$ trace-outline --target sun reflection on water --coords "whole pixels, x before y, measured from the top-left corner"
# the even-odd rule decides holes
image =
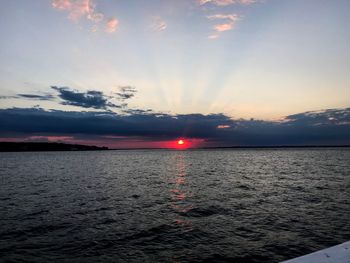
[[[171,202],[171,206],[175,213],[179,217],[174,219],[174,224],[180,226],[188,227],[191,226],[191,222],[187,219],[184,219],[182,215],[188,212],[192,208],[192,204],[189,203],[188,197],[190,197],[190,193],[189,189],[187,167],[185,158],[185,154],[182,152],[180,152],[175,155],[174,159],[174,172],[175,178],[172,178],[172,187],[170,190]]]

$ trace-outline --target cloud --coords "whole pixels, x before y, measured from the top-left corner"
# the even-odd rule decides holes
[[[38,108],[21,109],[17,108],[0,110],[0,120],[3,124],[0,129],[0,132],[48,133],[59,135],[66,134],[76,134],[126,136],[139,136],[151,138],[171,138],[185,133],[192,137],[206,137],[211,136],[211,132],[216,130],[217,123],[224,123],[230,119],[222,114],[214,115],[191,114],[185,115],[172,115],[160,113],[121,115],[111,112],[71,112],[55,110],[48,111]]]
[[[236,24],[240,19],[240,17],[236,14],[217,14],[215,15],[211,15],[206,17],[210,20],[218,21],[216,20],[223,20],[223,22],[214,25],[213,28],[215,32],[208,37],[208,38],[213,39],[215,39],[219,37],[222,32],[228,31],[233,29]]]
[[[211,34],[213,35],[209,35],[208,38],[211,39],[215,39],[219,38],[219,34]]]
[[[51,100],[56,99],[54,98],[56,97],[51,94],[40,95],[38,94],[17,94],[14,96],[0,96],[0,99],[21,99],[21,98],[33,100]]]
[[[0,99],[14,99],[18,98],[18,96],[0,96]]]
[[[93,24],[91,31],[94,32],[98,31],[98,27],[97,24],[105,20],[105,27],[105,31],[109,33],[113,33],[117,31],[119,23],[118,19],[112,18],[107,21],[105,19],[105,15],[101,12],[98,12],[96,6],[95,2],[92,0],[52,0],[52,7],[55,9],[68,12],[68,18],[73,21],[77,22],[83,18],[87,20],[92,22]]]
[[[17,94],[18,99],[19,98],[23,98],[35,100],[52,100],[56,97],[51,94],[42,95],[32,94]]]
[[[7,99],[21,99],[46,101],[51,101],[59,99],[59,103],[63,105],[68,105],[81,107],[86,108],[101,109],[105,110],[109,108],[122,108],[123,112],[127,113],[136,112],[142,112],[145,110],[132,109],[128,109],[126,101],[134,97],[137,92],[136,88],[131,86],[120,86],[118,92],[114,93],[114,96],[106,96],[103,92],[95,90],[89,90],[85,92],[78,91],[67,87],[50,86],[54,90],[59,93],[57,95],[49,93],[37,94],[28,94],[20,93],[15,95],[7,96],[0,96],[0,99],[6,100]],[[119,101],[121,104],[116,104],[111,101],[112,99]],[[149,110],[144,111],[149,113]]]
[[[314,126],[333,125],[333,124],[340,125],[350,125],[350,108],[341,110],[337,109],[330,109],[322,111],[313,111],[302,113],[287,116],[284,120],[286,122],[290,125],[291,124],[301,126],[306,125],[310,126]]]
[[[152,31],[156,31],[158,32],[163,31],[167,28],[167,24],[161,17],[157,16],[152,18],[154,19],[153,20],[151,26]]]
[[[153,113],[155,112],[151,109],[145,109],[147,110],[139,109],[124,109],[123,112],[124,113],[131,115],[141,115]]]
[[[117,95],[119,99],[124,100],[130,99],[130,98],[134,97],[136,92],[137,92],[136,88],[135,88],[131,86],[122,86],[120,87],[119,88],[119,92],[115,93]]]
[[[70,136],[29,136],[23,141],[28,142],[63,142],[73,140],[74,138]]]
[[[71,9],[72,5],[71,0],[56,0],[52,1],[52,4],[53,8],[59,9],[62,10],[66,10]]]
[[[116,18],[111,18],[106,24],[105,31],[109,33],[111,33],[116,32],[118,28],[119,22]]]
[[[52,86],[51,88],[55,90],[59,93],[58,95],[63,101],[60,103],[63,105],[68,105],[77,106],[85,108],[103,109],[112,108],[120,108],[121,106],[115,104],[109,101],[110,97],[106,96],[100,91],[90,90],[86,92],[79,92],[75,90],[71,90],[70,88],[66,87],[62,87]]]
[[[257,2],[257,0],[241,0],[239,1],[241,4],[248,5],[253,4]]]
[[[220,129],[227,129],[232,127],[229,125],[218,125],[217,128]]]
[[[265,146],[290,145],[339,145],[350,144],[350,109],[336,109],[317,112],[308,112],[287,116],[283,121],[239,120],[232,119],[224,114],[184,114],[174,115],[151,112],[138,112],[122,115],[107,111],[101,112],[72,112],[53,110],[48,111],[38,108],[31,108],[25,109],[14,108],[0,110],[0,137],[7,138],[11,137],[26,138],[33,136],[41,136],[74,137],[75,139],[101,141],[107,143],[106,138],[111,141],[115,138],[126,140],[151,141],[161,141],[174,140],[181,137],[202,141],[202,146]]]
[[[83,17],[94,22],[98,22],[102,20],[105,16],[103,14],[96,11],[96,7],[95,3],[91,0],[53,0],[52,3],[52,7],[59,10],[65,10],[69,12],[68,18],[72,20],[77,21]]]
[[[235,3],[235,1],[233,0],[200,0],[197,2],[201,5],[208,4],[206,3],[211,3],[215,5],[222,6],[230,5]]]
[[[213,4],[217,6],[226,6],[236,4],[250,5],[251,4],[256,3],[256,0],[198,0],[199,5],[204,5],[209,3]]]

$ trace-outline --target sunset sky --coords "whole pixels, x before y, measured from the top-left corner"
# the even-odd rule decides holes
[[[126,0],[2,0],[0,15],[0,120],[4,124],[0,131],[1,140],[17,140],[59,138],[63,141],[78,142],[119,147],[163,146],[178,138],[187,137],[196,145],[212,142],[220,145],[291,144],[319,143],[330,144],[349,143],[350,107],[350,0]],[[272,141],[273,134],[285,135],[296,133],[275,126],[298,119],[312,116],[312,127],[328,125],[326,130],[309,131],[309,126],[302,128],[303,140],[292,139]],[[48,118],[58,118],[85,120],[89,118],[97,118],[95,131],[92,126],[78,131],[68,122],[64,128],[57,123],[50,128],[36,125],[38,115]],[[260,129],[263,124],[266,131],[273,129],[268,138],[258,140],[255,132],[237,131],[238,127],[249,127],[253,130]],[[110,123],[97,126],[108,118],[113,119],[118,125]],[[214,130],[206,135],[200,129]],[[333,131],[342,130],[343,137]],[[246,134],[239,138],[234,132]],[[308,137],[316,133],[322,137]]]

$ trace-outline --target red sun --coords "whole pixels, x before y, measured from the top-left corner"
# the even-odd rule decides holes
[[[190,139],[188,140],[180,137],[180,138],[177,139],[172,141],[168,144],[170,149],[171,148],[181,150],[185,150],[192,147],[192,143]]]
[[[180,145],[184,145],[185,141],[184,143],[184,140],[181,139],[177,141],[177,144]]]

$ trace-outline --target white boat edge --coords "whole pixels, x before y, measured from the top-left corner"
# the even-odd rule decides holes
[[[347,241],[347,242],[328,248],[309,254],[299,257],[285,261],[279,263],[350,263],[350,241]]]

